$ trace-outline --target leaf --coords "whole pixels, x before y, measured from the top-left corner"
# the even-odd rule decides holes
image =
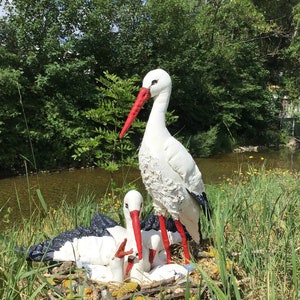
[[[39,200],[45,212],[49,211],[48,210],[47,205],[42,194],[40,189],[36,189],[36,192]]]

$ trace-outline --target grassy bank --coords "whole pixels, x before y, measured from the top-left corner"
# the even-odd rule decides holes
[[[257,170],[250,167],[247,172],[241,173],[237,172],[233,178],[225,178],[221,184],[207,187],[207,192],[214,211],[213,219],[209,227],[203,219],[205,236],[211,238],[216,254],[215,259],[218,269],[218,279],[214,281],[201,265],[195,265],[201,275],[202,283],[198,293],[205,286],[212,299],[300,299],[300,286],[299,282],[300,266],[299,258],[300,254],[300,174],[291,173],[287,171],[277,170],[270,171],[263,169]],[[42,275],[48,269],[42,264],[28,265],[22,255],[16,254],[15,249],[16,245],[25,246],[40,242],[61,232],[82,225],[88,225],[92,216],[95,211],[105,212],[118,221],[122,222],[122,203],[123,191],[115,190],[99,199],[95,199],[94,195],[86,195],[77,200],[77,204],[72,206],[63,202],[60,208],[55,210],[43,203],[42,210],[37,213],[33,213],[31,220],[24,220],[21,227],[12,226],[1,233],[0,248],[0,258],[2,262],[0,269],[0,299],[47,299],[47,292],[56,288]],[[148,199],[146,211],[150,209],[151,205]],[[76,299],[84,298],[83,294],[78,294]],[[186,291],[185,298],[191,297]],[[195,300],[202,296],[194,296]]]

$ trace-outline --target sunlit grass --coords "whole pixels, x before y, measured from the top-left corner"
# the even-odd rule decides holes
[[[217,255],[217,264],[220,275],[218,284],[199,266],[202,277],[202,283],[206,282],[207,288],[213,299],[299,299],[300,249],[300,219],[299,215],[300,207],[300,173],[277,169],[273,170],[267,170],[263,167],[254,169],[249,163],[249,168],[245,170],[237,170],[233,176],[216,185],[207,186],[207,193],[214,212],[210,226],[206,226],[207,222],[203,218],[202,222],[206,237],[210,237]],[[94,213],[99,212],[106,213],[118,222],[123,223],[122,214],[122,200],[126,190],[114,187],[99,199],[92,194],[86,194],[80,197],[71,205],[62,200],[60,208],[48,207],[44,205],[42,210],[34,210],[30,219],[23,219],[21,226],[13,226],[13,216],[9,215],[10,228],[4,230],[1,235],[0,248],[0,258],[2,262],[0,269],[0,299],[44,299],[48,290],[54,288],[40,275],[47,270],[43,264],[27,264],[23,255],[16,254],[15,246],[26,246],[43,241],[60,233],[80,225],[88,225]],[[151,208],[151,202],[146,198],[146,214]],[[190,297],[188,290],[185,298]]]
[[[238,171],[235,176],[226,180],[217,187],[213,187],[209,190],[210,198],[214,203],[215,215],[214,213],[213,228],[211,234],[218,251],[231,258],[235,266],[242,268],[249,280],[248,284],[241,292],[243,299],[297,299],[300,295],[298,294],[300,265],[299,258],[300,247],[299,222],[300,197],[299,174],[294,172],[278,169],[274,170],[256,169],[251,167],[244,172]],[[228,279],[221,278],[224,286],[228,285]]]

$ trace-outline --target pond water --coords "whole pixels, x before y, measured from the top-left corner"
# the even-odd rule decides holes
[[[28,176],[21,176],[6,178],[0,180],[0,220],[4,220],[6,214],[9,207],[13,209],[13,214],[19,215],[19,203],[22,209],[22,214],[26,216],[29,212],[29,200],[31,196],[37,201],[36,189],[40,189],[44,199],[49,207],[57,208],[63,199],[70,203],[76,203],[80,196],[86,193],[93,193],[98,200],[107,192],[113,175],[113,180],[119,187],[126,183],[135,183],[140,191],[145,195],[145,191],[141,180],[139,170],[134,168],[124,168],[118,172],[112,175],[100,168],[84,169],[68,170],[59,172],[35,174],[31,174]],[[285,150],[286,151],[239,153],[229,153],[207,158],[203,158],[195,159],[202,173],[205,185],[215,184],[233,175],[234,171],[244,170],[248,169],[249,164],[258,168],[265,164],[267,169],[279,168],[300,171],[300,152],[295,153]]]

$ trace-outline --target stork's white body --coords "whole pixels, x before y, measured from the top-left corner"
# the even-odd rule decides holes
[[[150,87],[151,94],[155,100],[149,117],[139,153],[139,166],[144,184],[147,190],[153,199],[153,203],[156,213],[164,215],[170,213],[174,219],[179,219],[186,227],[188,231],[194,240],[199,243],[200,237],[198,229],[198,224],[200,212],[200,206],[188,192],[188,191],[200,194],[205,191],[201,173],[192,157],[183,145],[170,134],[166,127],[165,120],[165,116],[168,106],[171,93],[171,81],[170,76],[164,71],[160,69],[149,72],[143,80],[143,87],[149,87],[154,80],[157,80],[157,84],[153,86],[153,92]],[[155,91],[156,86],[160,85],[160,91]]]
[[[131,274],[131,281],[137,282],[141,284],[151,283],[151,282],[155,281],[159,281],[169,279],[173,277],[175,277],[175,279],[182,278],[186,278],[189,272],[184,266],[177,264],[169,264],[159,265],[153,268],[149,271],[148,272],[144,271],[143,267],[140,262],[136,261],[132,269]]]
[[[67,241],[59,250],[54,252],[53,257],[53,261],[72,261],[76,262],[77,267],[82,267],[82,265],[87,264],[101,265],[104,266],[108,265],[113,257],[117,249],[120,244],[121,239],[118,238],[117,240],[112,236],[105,236],[101,237],[93,236],[84,236],[86,237],[76,238],[71,241]],[[125,234],[123,237],[126,237],[126,230],[124,230]]]
[[[151,144],[151,138],[152,134],[148,135],[146,131],[139,153],[139,166],[141,171],[143,182],[147,190],[152,197],[155,213],[166,216],[169,212],[174,219],[179,219],[184,224],[194,240],[199,243],[200,238],[198,228],[198,224],[200,212],[199,204],[191,197],[187,190],[199,193],[201,194],[204,190],[200,172],[190,155],[180,143],[170,135],[166,138],[162,138],[162,145],[159,140],[160,131],[158,129],[156,138]]]
[[[111,258],[108,265],[104,265],[92,264],[84,263],[82,267],[86,270],[88,275],[90,279],[99,281],[104,282],[122,282],[124,279],[124,258],[120,258],[115,257]]]

